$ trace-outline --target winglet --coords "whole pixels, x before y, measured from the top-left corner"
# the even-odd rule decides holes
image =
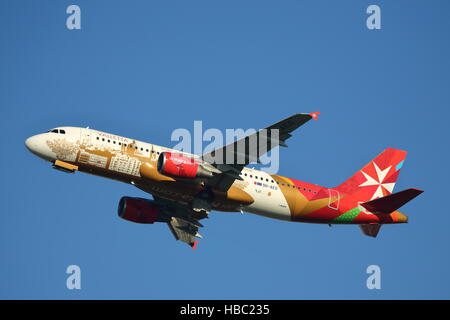
[[[195,250],[197,245],[199,242],[200,241],[195,241],[191,244],[191,248],[194,250]]]
[[[320,113],[321,112],[315,112],[308,114],[313,118],[311,119],[317,120]]]

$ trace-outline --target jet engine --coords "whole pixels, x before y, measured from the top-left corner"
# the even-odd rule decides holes
[[[166,215],[161,207],[153,201],[148,199],[140,198],[126,197],[122,197],[119,202],[118,209],[118,215],[125,220],[130,221],[137,223],[148,224],[152,224],[155,222],[166,222],[170,221],[170,216]]]
[[[202,164],[195,159],[178,154],[169,152],[164,152],[160,154],[158,160],[157,169],[160,174],[168,175],[169,176],[188,179],[203,178],[209,178],[213,176],[213,173],[209,170],[205,168]]]

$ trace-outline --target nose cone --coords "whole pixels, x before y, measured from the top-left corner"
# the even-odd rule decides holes
[[[29,138],[25,140],[25,145],[28,150],[37,156],[46,160],[50,161],[55,160],[56,155],[52,152],[51,151],[46,142],[45,139],[44,135],[40,134],[41,135],[36,135]]]
[[[26,147],[30,152],[35,153],[37,149],[37,138],[36,136],[32,136],[25,140],[25,145]]]
[[[29,137],[29,138],[25,140],[25,145],[28,150],[32,152],[33,152],[34,146],[35,144],[36,146],[35,140],[37,140],[33,137]]]

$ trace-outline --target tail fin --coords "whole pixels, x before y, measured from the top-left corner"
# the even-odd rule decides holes
[[[359,201],[368,201],[392,194],[392,192],[407,153],[406,151],[391,148],[387,148],[374,159],[349,179],[337,187],[336,190],[345,193],[354,195]]]

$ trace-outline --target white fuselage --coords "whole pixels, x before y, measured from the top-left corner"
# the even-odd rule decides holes
[[[47,132],[30,137],[25,142],[26,146],[31,152],[47,161],[53,162],[57,160],[66,161],[80,166],[93,164],[101,169],[97,175],[102,175],[101,172],[107,171],[109,177],[115,174],[124,175],[124,169],[119,165],[111,163],[107,168],[106,161],[102,161],[101,157],[82,157],[84,148],[94,148],[98,150],[107,150],[120,153],[123,148],[132,144],[136,155],[141,158],[156,160],[161,152],[180,152],[172,149],[91,129],[74,127],[58,127]],[[243,207],[242,211],[277,219],[290,220],[291,216],[288,204],[278,185],[269,174],[259,170],[244,168],[240,174],[243,180],[239,182],[243,190],[254,198],[254,202],[250,205]],[[134,176],[136,180],[141,179],[139,170],[127,169],[126,175]],[[192,157],[199,157],[192,154],[180,153]]]

